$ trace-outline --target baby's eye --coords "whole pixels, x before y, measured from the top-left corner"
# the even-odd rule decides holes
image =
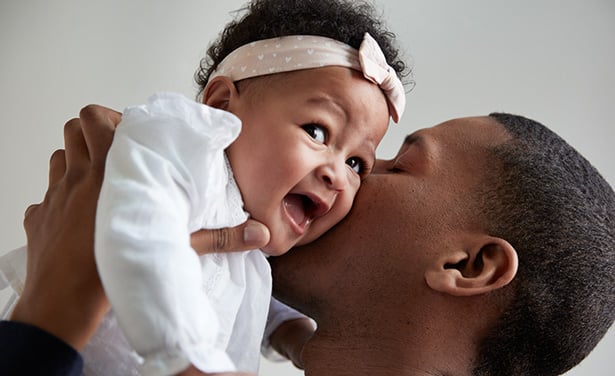
[[[366,168],[366,164],[361,158],[357,157],[352,157],[346,160],[346,164],[350,166],[357,174],[362,175]]]
[[[301,127],[313,138],[313,139],[321,143],[325,143],[327,138],[327,133],[326,129],[322,126],[315,124],[308,124]]]

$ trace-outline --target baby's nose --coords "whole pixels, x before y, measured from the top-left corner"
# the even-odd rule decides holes
[[[321,166],[319,169],[318,174],[319,179],[323,181],[328,188],[336,191],[340,191],[344,190],[347,182],[346,173],[346,167],[345,163],[336,163],[332,162]]]

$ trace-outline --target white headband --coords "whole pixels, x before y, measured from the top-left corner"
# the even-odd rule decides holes
[[[328,66],[338,66],[347,67],[362,72],[366,79],[378,85],[386,96],[391,117],[397,123],[402,115],[405,107],[405,95],[403,85],[393,68],[387,64],[385,57],[379,45],[369,34],[365,33],[359,51],[337,40],[325,37],[306,35],[297,35],[280,37],[252,42],[238,48],[226,56],[211,75],[209,81],[217,76],[226,76],[235,81],[265,75]]]

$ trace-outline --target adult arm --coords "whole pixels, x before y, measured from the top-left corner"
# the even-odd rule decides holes
[[[102,288],[94,263],[93,238],[95,212],[103,174],[106,154],[113,138],[113,131],[121,116],[118,112],[97,106],[88,106],[81,111],[79,118],[73,119],[65,125],[65,150],[56,151],[51,157],[48,190],[42,203],[30,206],[26,211],[24,222],[28,243],[27,273],[23,293],[14,310],[10,322],[0,325],[0,341],[2,350],[0,357],[0,369],[16,370],[17,374],[31,374],[33,363],[37,362],[50,375],[64,375],[81,374],[81,359],[78,353],[94,333],[109,305]],[[191,241],[200,253],[259,248],[268,242],[268,230],[252,220],[245,224],[231,229],[200,231]],[[52,354],[59,351],[65,355],[43,359],[42,352]],[[22,346],[13,346],[16,336],[27,341]]]

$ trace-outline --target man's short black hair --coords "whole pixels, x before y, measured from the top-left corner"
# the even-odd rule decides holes
[[[496,186],[484,194],[484,208],[488,228],[492,235],[506,239],[515,247],[519,258],[518,274],[509,288],[513,290],[512,302],[480,347],[473,374],[480,375],[558,375],[573,367],[586,357],[608,330],[615,318],[615,195],[612,188],[593,166],[570,145],[542,124],[520,116],[499,113],[489,115],[505,128],[513,138],[493,151],[498,176]]]

